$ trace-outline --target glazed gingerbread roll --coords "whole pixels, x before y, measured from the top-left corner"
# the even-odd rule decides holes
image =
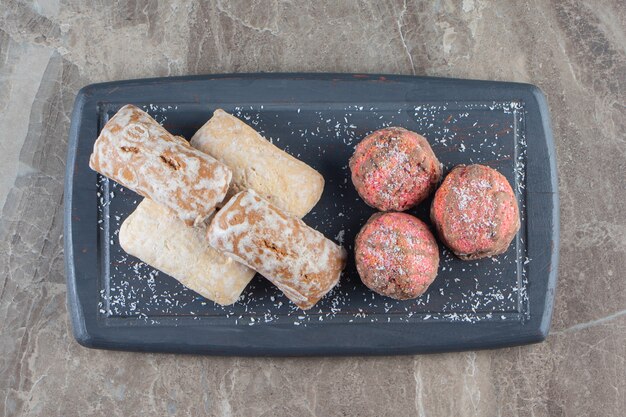
[[[205,221],[213,212],[216,205],[224,199],[230,184],[232,173],[228,167],[207,154],[193,148],[183,139],[172,135],[146,113],[133,105],[125,105],[106,124],[95,143],[90,159],[90,167],[101,174],[110,178],[143,196],[147,197],[171,210],[188,225],[196,225]]]
[[[303,310],[309,309],[314,305],[337,284],[346,261],[346,253],[344,249],[308,226],[297,217],[289,214],[270,203],[250,189],[237,194],[215,215],[208,229],[208,241],[215,249],[225,252],[234,259],[256,270],[282,290],[287,297]]]

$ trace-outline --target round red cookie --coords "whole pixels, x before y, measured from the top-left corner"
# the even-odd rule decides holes
[[[356,237],[355,246],[355,257],[357,270],[363,283],[369,288],[379,294],[401,300],[415,298],[423,294],[436,277],[439,261],[439,250],[434,237],[426,225],[421,221],[413,216],[403,213],[389,212],[391,213],[377,213],[371,216]]]
[[[354,153],[349,162],[353,182],[356,189],[359,194],[367,204],[382,211],[404,211],[424,200],[435,188],[441,177],[441,167],[430,146],[424,137],[414,132],[398,127],[390,127],[375,131],[363,139],[357,146]]]
[[[477,164],[468,166],[458,165],[449,173],[436,193],[431,208],[431,219],[435,226],[441,240],[447,246],[461,259],[472,260],[501,254],[505,252],[519,229],[520,223],[518,204],[512,189],[505,177],[497,171],[489,167]]]

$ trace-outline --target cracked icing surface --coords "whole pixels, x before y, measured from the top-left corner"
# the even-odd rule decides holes
[[[262,274],[284,292],[288,298],[301,308],[305,310],[310,308],[337,284],[346,262],[346,251],[297,218],[285,212],[258,196],[256,192],[249,190],[236,195],[214,216],[207,233],[209,243],[215,248],[228,254],[237,260]]]
[[[124,416],[133,414],[235,416],[324,416],[336,414],[368,416],[427,415],[527,416],[590,415],[622,416],[624,408],[626,340],[625,222],[626,198],[623,192],[624,130],[624,25],[626,10],[615,0],[540,2],[491,2],[472,0],[419,3],[411,1],[350,2],[236,1],[213,2],[135,0],[109,7],[76,0],[27,2],[3,0],[0,21],[0,145],[13,162],[0,165],[0,178],[8,184],[0,199],[0,352],[0,415],[65,416],[93,415]],[[93,82],[151,76],[254,71],[305,71],[380,72],[535,82],[546,92],[550,104],[560,173],[562,241],[558,291],[552,333],[544,344],[490,351],[379,358],[224,358],[84,350],[73,341],[67,323],[62,243],[62,196],[67,134],[73,101],[78,88]],[[464,143],[457,137],[445,136],[446,143],[456,150]],[[594,168],[581,175],[581,161],[589,161]],[[468,146],[464,157],[474,157]],[[343,233],[347,245],[350,232]]]
[[[169,133],[145,112],[133,105],[125,105],[106,123],[94,145],[94,149],[89,162],[90,168],[145,197],[147,197],[169,209],[188,225],[200,225],[213,213],[217,204],[223,200],[230,184],[232,173],[228,167],[206,154],[193,148],[184,140]]]

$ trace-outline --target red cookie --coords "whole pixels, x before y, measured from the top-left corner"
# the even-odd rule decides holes
[[[372,290],[382,295],[401,300],[415,298],[424,293],[435,278],[438,270],[439,258],[438,246],[432,234],[424,223],[413,216],[403,213],[377,213],[372,215],[356,237],[355,246],[355,257],[357,270],[363,283]]]
[[[441,167],[430,146],[424,137],[414,132],[398,127],[390,127],[375,131],[362,140],[357,146],[354,153],[349,162],[354,186],[359,194],[367,204],[382,211],[404,211],[424,200],[435,188],[441,177]]]
[[[504,253],[519,229],[520,223],[518,204],[512,189],[505,177],[497,171],[489,167],[477,164],[468,166],[458,165],[449,173],[436,193],[431,208],[431,218],[443,243],[451,249],[459,258],[467,260],[483,258]]]

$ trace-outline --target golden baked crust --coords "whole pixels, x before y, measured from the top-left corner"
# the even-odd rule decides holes
[[[170,209],[182,220],[189,225],[201,223],[209,217],[217,204],[224,199],[232,177],[230,169],[210,156],[193,148],[184,140],[169,133],[145,112],[132,105],[125,105],[106,124],[95,143],[90,160],[91,168],[145,197],[149,198]]]
[[[252,128],[237,118],[218,108],[212,117],[191,139],[192,146],[210,155],[227,165],[233,171],[233,178],[227,199],[237,193],[246,189],[253,189],[261,196],[278,207],[299,217],[306,215],[320,199],[324,186],[324,178],[315,170],[306,164],[273,145]]]
[[[237,262],[209,246],[206,241],[206,227],[192,227],[188,226],[167,209],[146,198],[138,206],[135,210],[122,224],[119,235],[120,244],[126,252],[173,277],[183,284],[206,298],[223,305],[233,304],[237,300],[254,275],[255,271]]]
[[[319,232],[311,228],[295,216],[288,214],[259,196],[255,191],[247,190],[237,194],[215,215],[208,229],[208,241],[216,249],[222,251],[262,274],[284,292],[287,297],[302,309],[309,309],[337,284],[346,261],[346,253],[344,249],[325,237]]]

